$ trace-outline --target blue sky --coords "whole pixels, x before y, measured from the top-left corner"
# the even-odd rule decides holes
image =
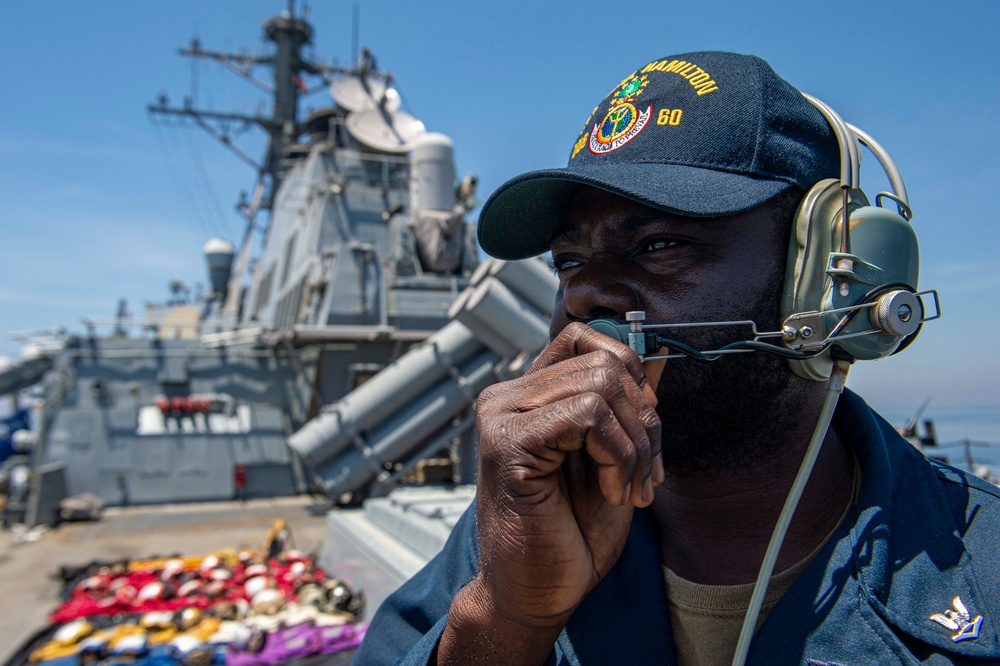
[[[957,3],[897,2],[781,3],[776,2],[626,3],[588,2],[400,2],[361,0],[361,44],[372,47],[382,67],[395,73],[407,110],[455,140],[459,173],[479,174],[482,199],[503,180],[522,171],[564,164],[580,126],[607,91],[635,68],[661,56],[693,50],[722,49],[761,54],[785,79],[831,104],[844,118],[871,133],[894,156],[910,191],[922,253],[921,287],[939,289],[945,317],[927,326],[916,344],[899,357],[856,366],[848,383],[897,420],[933,393],[931,413],[973,408],[991,416],[975,436],[1000,441],[1000,314],[987,303],[1000,286],[1000,231],[991,195],[1000,177],[1000,78],[996,71],[1000,3],[985,0]],[[0,184],[0,355],[17,355],[19,344],[7,339],[8,331],[61,325],[79,331],[81,315],[112,315],[119,296],[138,314],[146,300],[163,300],[173,276],[192,283],[206,281],[199,249],[212,234],[236,240],[242,224],[232,209],[239,190],[251,188],[253,173],[197,130],[159,127],[144,109],[163,90],[177,103],[189,90],[193,66],[175,52],[196,34],[207,49],[259,48],[262,20],[286,7],[280,0],[134,2],[39,0],[0,3]],[[350,60],[352,2],[316,0],[310,8],[316,55],[345,64]],[[228,71],[206,64],[197,68],[201,106],[251,112],[263,97]],[[886,187],[869,159],[866,186],[870,193]],[[324,106],[327,100],[320,93],[305,102],[306,108]],[[252,139],[242,144],[256,157],[262,144]]]

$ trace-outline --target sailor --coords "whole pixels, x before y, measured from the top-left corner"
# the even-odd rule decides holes
[[[458,524],[441,554],[382,605],[356,658],[358,664],[730,664],[870,664],[923,662],[998,663],[1000,599],[995,579],[998,489],[922,456],[852,392],[833,390],[852,358],[823,348],[832,369],[824,377],[792,366],[804,360],[761,351],[643,363],[637,351],[587,326],[597,318],[623,322],[627,312],[644,311],[647,323],[754,322],[758,331],[781,331],[804,232],[812,241],[839,228],[836,216],[805,232],[797,224],[816,184],[843,176],[844,130],[757,57],[704,51],[657,59],[628,74],[591,113],[572,148],[568,168],[530,172],[504,183],[483,207],[478,236],[488,254],[517,260],[549,251],[560,283],[551,325],[551,342],[525,376],[487,388],[478,401],[479,469],[477,501]],[[733,341],[732,325],[673,328],[670,337],[687,350],[718,350]],[[803,462],[818,451],[785,534],[775,542],[776,525]],[[838,277],[861,268],[857,258],[828,267]],[[890,243],[886,257],[916,251]]]

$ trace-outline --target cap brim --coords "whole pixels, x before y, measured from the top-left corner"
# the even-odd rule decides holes
[[[580,165],[572,168],[542,170],[525,173],[507,181],[494,192],[483,206],[478,223],[478,242],[488,254],[501,259],[516,260],[541,254],[549,250],[553,232],[561,220],[568,203],[580,186],[585,185],[609,191],[648,206],[679,215],[699,217],[719,217],[743,212],[758,206],[793,186],[788,182],[681,165],[639,164]]]

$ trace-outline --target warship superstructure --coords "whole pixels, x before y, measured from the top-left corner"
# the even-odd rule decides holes
[[[152,117],[201,126],[257,170],[254,192],[240,203],[247,227],[239,247],[217,237],[204,244],[210,287],[202,294],[147,308],[142,318],[87,319],[83,336],[58,331],[28,338],[23,357],[0,369],[0,396],[31,387],[38,399],[35,428],[19,437],[15,467],[30,472],[30,483],[11,484],[7,522],[50,523],[60,498],[90,492],[110,506],[275,496],[320,491],[339,501],[386,493],[426,457],[438,456],[451,464],[448,480],[471,481],[474,471],[473,400],[485,385],[520,372],[544,344],[556,279],[539,261],[480,263],[468,213],[475,205],[475,177],[456,178],[452,142],[403,110],[391,74],[380,70],[367,49],[350,68],[325,64],[305,56],[313,27],[291,7],[262,25],[270,53],[261,56],[206,50],[195,40],[181,54],[218,63],[269,91],[274,101],[269,114],[246,115],[198,109],[188,100],[175,107],[164,94],[148,108]],[[267,134],[267,146],[259,163],[237,147],[236,137],[255,126]],[[333,103],[301,118],[302,96],[328,89]],[[262,252],[252,258],[257,233],[262,234]],[[256,77],[260,70],[270,70],[269,82]]]

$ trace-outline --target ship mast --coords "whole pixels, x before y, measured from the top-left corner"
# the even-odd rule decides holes
[[[264,37],[275,46],[271,54],[260,56],[203,49],[196,38],[187,48],[182,48],[177,52],[186,57],[213,61],[232,71],[272,96],[273,102],[270,115],[223,112],[197,108],[190,98],[185,98],[183,106],[171,106],[165,94],[146,108],[153,117],[173,117],[192,122],[219,141],[239,158],[257,171],[257,180],[251,200],[238,207],[246,218],[247,224],[222,314],[237,317],[242,300],[243,280],[247,267],[256,214],[262,209],[270,212],[286,171],[285,156],[305,128],[298,118],[299,98],[327,87],[335,75],[354,73],[352,69],[322,64],[303,56],[303,47],[311,43],[313,29],[306,19],[306,12],[295,16],[294,0],[289,0],[288,10],[263,22]],[[257,161],[235,145],[235,139],[253,127],[259,127],[268,134],[268,143],[262,160]],[[254,74],[258,66],[271,68],[273,82],[265,81]],[[320,81],[312,87],[307,86],[306,77],[320,77]],[[378,72],[367,71],[366,76],[380,76]]]

